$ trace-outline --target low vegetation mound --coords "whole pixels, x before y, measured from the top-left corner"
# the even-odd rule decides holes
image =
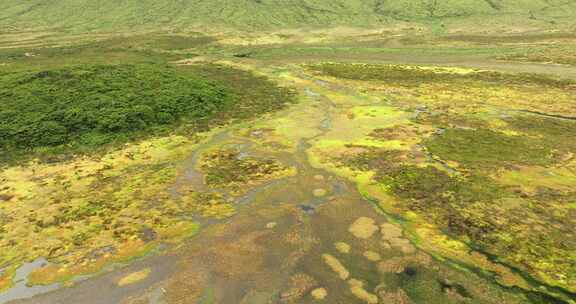
[[[385,81],[386,83],[408,87],[416,86],[426,83],[444,83],[470,85],[480,83],[488,85],[521,86],[530,84],[553,88],[572,88],[576,86],[575,82],[571,80],[561,79],[556,79],[545,75],[525,73],[519,73],[515,74],[492,71],[472,71],[474,70],[456,72],[448,68],[389,65],[353,64],[327,63],[323,63],[309,66],[310,69],[320,74],[333,77],[345,79],[365,81]]]

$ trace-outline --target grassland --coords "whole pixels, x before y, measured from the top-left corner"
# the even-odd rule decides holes
[[[443,30],[445,26],[457,28],[465,24],[470,24],[489,17],[494,29],[501,25],[512,29],[515,23],[530,27],[547,27],[565,24],[570,25],[571,15],[576,8],[572,2],[547,1],[541,0],[507,2],[495,0],[488,1],[478,0],[445,1],[411,0],[394,1],[366,0],[344,0],[328,1],[324,0],[288,1],[275,0],[269,1],[235,1],[219,0],[186,2],[172,0],[159,2],[155,1],[124,1],[120,3],[109,0],[96,3],[84,0],[80,1],[62,0],[47,2],[37,0],[24,2],[13,0],[3,1],[1,8],[0,23],[9,29],[53,28],[77,31],[103,31],[134,29],[167,28],[188,28],[193,27],[207,29],[212,27],[256,30],[292,27],[314,27],[331,25],[354,26],[385,26],[391,24],[420,24],[435,30]]]

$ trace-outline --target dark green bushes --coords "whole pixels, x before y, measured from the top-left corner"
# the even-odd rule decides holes
[[[218,113],[218,120],[241,119],[248,119],[258,113],[265,113],[275,111],[282,108],[288,103],[294,102],[296,95],[294,91],[288,88],[281,87],[261,76],[257,76],[249,72],[217,65],[197,65],[188,67],[192,73],[215,81],[232,91],[234,96],[234,111],[224,111]]]
[[[29,156],[39,151],[49,155],[57,153],[90,151],[99,146],[112,143],[120,143],[140,137],[172,130],[174,126],[185,124],[195,129],[237,118],[251,117],[258,113],[278,109],[292,97],[287,90],[280,89],[271,82],[248,73],[226,68],[206,67],[206,70],[224,71],[241,79],[250,86],[240,89],[233,86],[232,82],[192,71],[156,64],[135,65],[88,65],[34,72],[0,73],[0,148],[2,161],[25,155]]]
[[[111,66],[93,65],[38,72],[25,72],[0,74],[0,145],[5,152],[31,150],[41,147],[74,146],[96,146],[119,140],[126,140],[138,134],[153,132],[164,126],[183,120],[197,120],[209,117],[226,106],[231,99],[231,93],[221,86],[209,81],[181,73],[170,67],[151,65],[119,65]]]

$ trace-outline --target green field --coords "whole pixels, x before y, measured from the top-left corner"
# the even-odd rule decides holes
[[[52,1],[32,0],[28,1],[6,0],[0,6],[0,24],[8,29],[45,28],[63,28],[77,31],[94,30],[105,30],[164,27],[170,28],[209,27],[244,29],[276,29],[288,27],[311,27],[340,25],[347,26],[383,26],[394,23],[413,22],[419,24],[442,22],[453,24],[470,21],[477,22],[485,18],[490,18],[491,22],[502,23],[520,21],[525,25],[562,24],[571,24],[571,15],[576,9],[576,4],[568,1],[522,0],[507,1],[497,0],[449,0],[445,1],[419,0],[386,1],[378,0],[307,0],[303,1],[289,0],[270,0],[262,1],[242,0],[238,1],[222,0],[183,1],[172,0],[158,1],[146,0],[100,1],[96,2],[87,0],[60,0]]]

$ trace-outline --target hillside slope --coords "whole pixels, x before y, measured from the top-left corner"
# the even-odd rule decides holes
[[[55,27],[79,30],[102,30],[138,27],[167,27],[216,26],[249,29],[273,29],[289,27],[342,25],[363,26],[386,24],[397,21],[421,22],[440,19],[459,20],[469,18],[482,18],[503,19],[509,22],[521,20],[532,23],[570,24],[576,15],[576,1],[571,0],[415,0],[223,0],[28,0],[2,0],[0,4],[0,29],[48,27]]]

